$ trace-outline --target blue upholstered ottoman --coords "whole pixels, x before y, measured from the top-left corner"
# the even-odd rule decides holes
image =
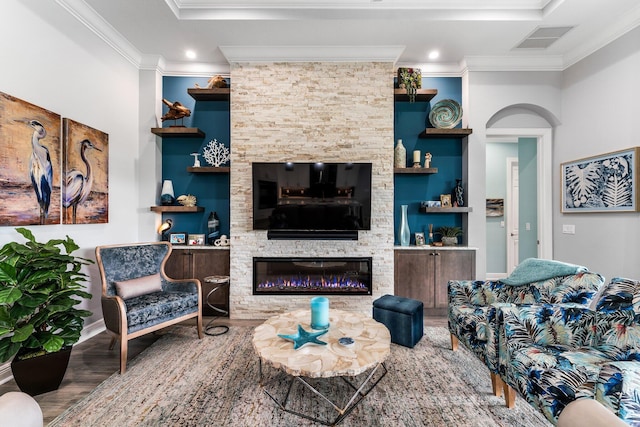
[[[413,348],[417,342],[419,342],[423,335],[423,303],[417,300],[391,295],[384,295],[373,302],[373,318],[377,321],[382,323],[389,329],[392,342],[406,347]]]

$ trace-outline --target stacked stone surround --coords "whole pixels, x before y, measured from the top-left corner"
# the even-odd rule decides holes
[[[373,296],[329,296],[331,307],[371,314],[372,300],[394,291],[393,164],[394,112],[392,63],[335,63],[307,62],[303,63],[231,63],[231,124],[230,234],[232,239],[230,258],[230,317],[236,319],[263,319],[279,313],[309,306],[310,296],[252,295],[253,271],[253,257],[372,257]],[[358,241],[286,240],[267,240],[266,231],[252,231],[252,188],[251,163],[255,162],[310,161],[337,162],[372,162],[372,208],[371,231],[360,231]]]

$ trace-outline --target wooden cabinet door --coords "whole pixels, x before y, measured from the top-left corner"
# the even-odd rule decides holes
[[[425,308],[434,307],[433,269],[427,268],[431,251],[417,250],[396,250],[394,253],[395,262],[394,263],[394,291],[396,295],[422,301]]]
[[[204,281],[204,277],[215,275],[229,275],[230,266],[228,250],[215,250],[192,250],[191,254],[192,277],[199,279],[202,285],[203,311],[203,315],[219,315],[220,313],[213,310],[207,305],[206,299],[210,291],[219,285],[214,283],[208,283]],[[208,302],[217,308],[228,311],[229,307],[229,286],[226,285],[221,287],[209,297]]]
[[[190,267],[191,261],[188,249],[173,249],[171,254],[164,266],[165,273],[169,278],[180,279],[188,278],[190,274]]]
[[[449,280],[471,280],[475,279],[475,250],[438,250],[433,258],[435,263],[435,308],[448,308],[448,291],[447,286]]]

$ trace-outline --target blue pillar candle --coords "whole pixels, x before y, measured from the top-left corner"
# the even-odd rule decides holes
[[[328,298],[324,297],[313,297],[310,302],[311,312],[311,328],[313,329],[320,330],[329,328],[329,302]]]

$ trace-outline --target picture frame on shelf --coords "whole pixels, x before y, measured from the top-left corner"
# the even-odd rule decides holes
[[[169,243],[179,245],[183,245],[187,244],[187,233],[185,232],[172,232],[170,233],[169,234]]]
[[[188,237],[188,245],[193,246],[203,246],[205,243],[205,234],[189,234]]]
[[[561,175],[562,213],[617,212],[640,212],[640,205],[638,191],[638,172],[640,163],[640,147],[634,147],[627,149],[568,162],[561,163]]]
[[[450,208],[452,207],[451,196],[450,194],[442,194],[440,195],[441,207],[444,208]]]
[[[425,246],[426,244],[425,240],[425,236],[423,232],[415,232],[415,240],[416,246]]]

